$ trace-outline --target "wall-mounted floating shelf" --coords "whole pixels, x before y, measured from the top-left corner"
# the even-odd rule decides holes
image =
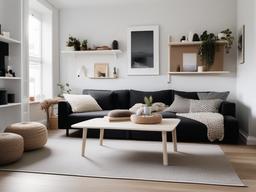
[[[0,80],[21,80],[21,77],[0,77]]]
[[[169,46],[187,46],[191,45],[192,46],[197,45],[201,45],[202,43],[202,41],[198,41],[192,42],[186,41],[188,42],[171,42],[170,41]],[[215,43],[219,44],[225,44],[228,42],[226,41],[220,40]]]
[[[203,72],[170,72],[167,74],[172,75],[217,75],[228,74],[231,72],[227,71],[207,71]]]
[[[4,105],[0,105],[0,110],[2,108],[6,108],[10,107],[19,106],[22,104],[20,103],[11,103]]]
[[[2,35],[0,35],[0,41],[2,42],[9,43],[13,43],[20,44],[21,42],[17,40],[7,37],[6,37]]]
[[[89,79],[117,79],[117,77],[89,77]]]
[[[120,50],[92,50],[88,51],[90,50],[86,51],[70,51],[62,50],[61,53],[64,54],[81,54],[96,55],[117,55],[122,53],[122,51]]]

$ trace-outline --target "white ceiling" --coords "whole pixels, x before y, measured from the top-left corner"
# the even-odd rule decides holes
[[[97,5],[101,5],[101,6],[114,4],[116,5],[120,5],[136,3],[136,4],[141,3],[145,3],[149,1],[158,1],[156,0],[47,0],[57,8],[61,9],[68,8],[74,8],[90,6]]]

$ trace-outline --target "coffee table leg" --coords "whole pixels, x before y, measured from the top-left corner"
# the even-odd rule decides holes
[[[168,166],[168,160],[167,145],[167,132],[165,131],[162,132],[162,137],[163,151],[163,164],[164,166]]]
[[[87,128],[83,128],[83,132],[82,141],[82,156],[84,156],[86,144],[87,134]]]
[[[174,152],[177,152],[177,137],[176,130],[175,128],[172,132],[173,148]]]
[[[100,129],[100,145],[103,145],[104,131],[104,129]]]

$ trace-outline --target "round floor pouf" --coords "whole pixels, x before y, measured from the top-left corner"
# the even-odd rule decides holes
[[[36,122],[23,122],[21,123],[16,123],[11,125],[6,128],[5,132],[8,132],[15,133],[22,136],[24,140],[24,151],[28,151],[37,149],[41,148],[46,144],[48,136],[48,134],[46,126],[40,123]]]
[[[24,144],[23,137],[19,135],[11,133],[0,133],[0,165],[8,164],[16,161],[20,159],[22,156],[24,149]]]

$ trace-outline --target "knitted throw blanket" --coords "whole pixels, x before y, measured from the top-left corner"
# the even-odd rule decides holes
[[[216,140],[222,141],[224,137],[224,116],[218,113],[200,112],[202,113],[179,113],[176,115],[180,116],[198,121],[202,123],[207,126],[208,132],[208,140],[212,142]]]

